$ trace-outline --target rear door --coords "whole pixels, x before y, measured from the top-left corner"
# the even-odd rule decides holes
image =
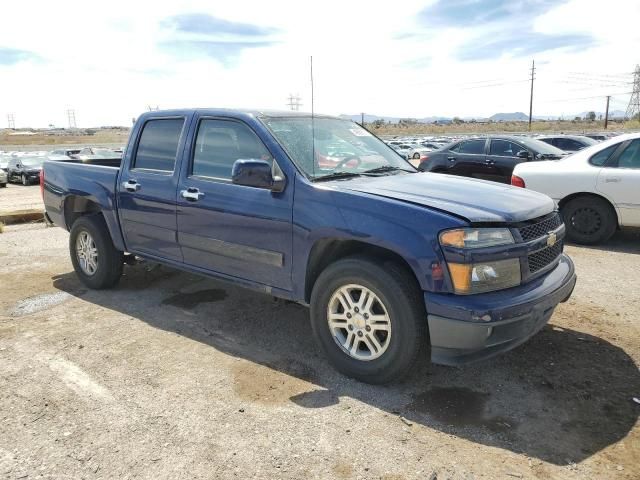
[[[131,153],[127,152],[127,158],[123,163],[118,190],[119,217],[127,248],[130,252],[181,262],[182,256],[177,240],[176,203],[177,180],[179,173],[176,167],[178,155],[182,151],[186,129],[187,116],[150,118],[142,125],[141,132]]]
[[[510,183],[513,171],[516,165],[527,160],[516,156],[519,151],[527,151],[529,150],[513,141],[502,139],[492,139],[491,142],[487,159],[488,168],[493,176],[492,180],[504,183]]]
[[[485,179],[490,176],[490,170],[488,166],[485,162],[486,158],[486,147],[487,139],[472,139],[462,141],[453,147],[448,151],[446,160],[448,173],[464,176]]]
[[[597,181],[597,189],[615,202],[620,215],[620,220],[623,226],[640,226],[640,139],[627,141],[623,151],[617,150],[614,155],[600,171]]]
[[[277,193],[267,189],[236,185],[231,182],[231,173],[234,162],[239,159],[259,159],[271,162],[275,171],[279,171],[272,154],[258,135],[248,124],[236,119],[217,117],[202,116],[195,121],[190,136],[194,141],[190,142],[181,174],[177,209],[178,236],[185,263],[196,267],[273,287],[291,290],[292,216],[293,194],[293,182],[289,181],[283,192]]]

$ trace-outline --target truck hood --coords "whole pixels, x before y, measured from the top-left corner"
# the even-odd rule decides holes
[[[350,190],[407,202],[447,212],[466,219],[471,222],[516,222],[533,219],[552,212],[555,206],[553,200],[546,195],[525,189],[483,180],[424,172],[426,173],[403,174],[375,177],[359,177],[348,180],[342,180],[331,182],[333,186],[343,191]]]

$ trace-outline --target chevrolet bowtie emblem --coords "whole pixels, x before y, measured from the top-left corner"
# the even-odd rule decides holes
[[[548,247],[552,247],[556,243],[557,239],[557,236],[555,232],[550,232],[548,235],[547,239],[547,243],[546,241]]]

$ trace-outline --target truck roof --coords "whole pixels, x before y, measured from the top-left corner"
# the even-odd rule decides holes
[[[283,110],[253,109],[240,109],[218,108],[192,108],[178,109],[156,110],[144,113],[144,117],[149,117],[179,115],[195,112],[204,113],[214,115],[230,116],[239,115],[249,115],[257,118],[262,117],[274,118],[275,117],[311,117],[312,113],[306,112]],[[317,118],[323,118],[344,119],[336,116],[314,113],[313,116]]]

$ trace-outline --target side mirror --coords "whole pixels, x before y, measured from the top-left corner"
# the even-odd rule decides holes
[[[528,151],[526,150],[522,150],[517,152],[516,157],[525,159],[529,159],[530,157],[530,155]]]
[[[279,175],[273,175],[271,165],[268,161],[253,159],[239,159],[234,162],[232,169],[232,184],[268,189],[274,192],[283,192],[285,185],[285,178]]]

